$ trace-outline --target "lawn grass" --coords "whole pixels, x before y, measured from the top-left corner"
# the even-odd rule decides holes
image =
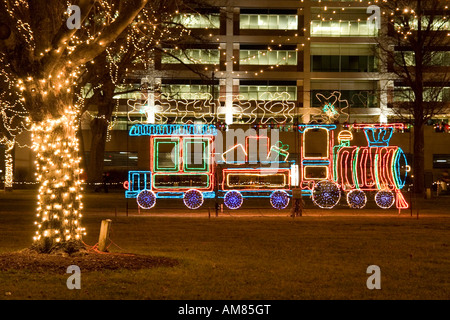
[[[0,299],[239,299],[450,299],[450,216],[413,218],[408,215],[327,216],[313,215],[293,219],[287,216],[255,216],[183,217],[106,215],[87,212],[82,220],[89,234],[83,239],[90,245],[96,244],[101,219],[112,218],[110,251],[161,256],[178,259],[180,264],[174,267],[164,267],[135,271],[126,270],[97,272],[81,272],[81,290],[68,290],[66,286],[67,274],[41,274],[30,271],[16,270],[0,273]],[[0,252],[10,252],[29,247],[34,230],[33,217],[29,212],[0,213]],[[378,265],[381,269],[381,290],[369,290],[366,286],[368,265]]]

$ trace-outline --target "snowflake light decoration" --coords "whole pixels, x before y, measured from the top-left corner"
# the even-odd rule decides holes
[[[326,123],[332,123],[339,119],[343,114],[346,120],[343,121],[348,121],[349,117],[347,110],[349,107],[349,101],[341,99],[341,92],[337,91],[333,91],[328,97],[320,93],[316,93],[316,99],[318,99],[323,107],[320,111],[321,119]],[[345,107],[338,107],[343,104]]]

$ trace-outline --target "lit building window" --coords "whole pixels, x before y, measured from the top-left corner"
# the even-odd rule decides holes
[[[378,35],[378,31],[374,26],[370,27],[365,20],[363,21],[319,21],[315,20],[311,22],[311,36],[326,36],[331,37],[354,36],[370,36],[374,37]]]
[[[433,154],[433,168],[438,169],[443,169],[441,168],[449,169],[450,167],[450,155],[448,154]]]
[[[179,15],[175,17],[173,21],[184,26],[189,29],[201,29],[199,28],[218,29],[220,26],[220,18],[218,14],[182,14],[184,15]]]
[[[145,115],[141,114],[136,114],[128,113],[128,115],[122,116],[124,115],[120,115],[116,116],[113,120],[113,125],[110,130],[129,130],[129,129],[133,124],[138,123],[142,123],[146,121],[146,119]]]
[[[450,102],[450,87],[425,87],[423,94],[423,101],[428,102],[426,101],[435,102]],[[394,102],[411,102],[415,100],[415,95],[412,89],[408,87],[399,86],[395,86],[394,93]]]
[[[161,58],[161,64],[179,64],[181,63],[186,64],[219,64],[220,60],[220,55],[218,49],[188,49],[182,50],[178,49],[165,49],[164,51],[168,54],[163,54]]]
[[[116,84],[114,99],[138,99],[141,95],[141,85],[139,84],[125,84],[119,85],[121,84],[117,85]],[[121,93],[121,92],[125,92],[126,93]]]
[[[183,100],[181,99],[190,100],[206,100],[210,99],[214,95],[217,99],[219,92],[219,86],[217,85],[211,86],[213,85],[200,84],[196,84],[193,83],[189,84],[161,84],[161,93],[162,99],[168,99]]]
[[[240,50],[240,65],[297,65],[297,51],[293,50]]]
[[[338,12],[334,14],[331,12],[326,12],[319,8],[314,8],[310,11],[312,12],[311,27],[311,37],[318,37],[324,36],[329,37],[357,37],[361,36],[370,37],[374,37],[378,35],[378,31],[376,25],[367,21],[368,16],[365,8],[349,8],[344,11]]]
[[[281,30],[298,30],[298,16],[295,14],[240,14],[240,29],[258,29]]]
[[[450,154],[433,154],[433,169],[450,169]]]
[[[109,167],[138,167],[138,152],[118,151],[106,151],[104,157],[104,166]],[[91,152],[86,150],[86,159],[89,164],[91,156]]]
[[[424,65],[433,66],[450,66],[450,52],[446,51],[434,51],[427,57],[425,59]],[[407,66],[415,66],[415,53],[411,51],[405,51],[401,52],[399,51],[395,53],[395,57],[397,65],[402,66],[406,65]]]
[[[341,94],[340,99],[342,101],[337,101],[335,106],[341,108],[347,107],[348,105],[352,108],[378,108],[378,99],[377,95],[375,91],[365,90],[340,90],[339,93]],[[331,96],[333,90],[312,90],[311,95],[312,107],[317,108],[322,108],[323,106],[320,100],[316,98],[317,94],[321,94],[325,96]]]
[[[439,16],[434,16],[432,19],[431,24],[429,18],[430,17],[423,17],[422,20],[421,29],[424,30],[428,30],[428,27],[430,30],[439,31],[445,31],[450,30],[450,22],[447,17]],[[419,26],[418,25],[418,20],[416,19],[412,19],[412,20],[408,22],[408,26],[413,30],[418,30]],[[403,28],[404,26],[404,22],[397,22],[397,20],[394,24],[395,29],[396,28]]]
[[[135,99],[139,98],[141,93],[140,84],[117,84],[114,90],[115,94],[112,99]],[[81,89],[81,94],[83,98],[87,99],[91,98],[94,94],[94,89],[93,89],[91,84],[89,83],[82,88]]]
[[[280,100],[297,101],[297,85],[288,85],[272,83],[264,84],[242,84],[241,82],[239,95],[243,98],[240,100]]]
[[[431,57],[429,65],[432,66],[450,66],[450,52],[448,51],[436,51],[431,54]]]

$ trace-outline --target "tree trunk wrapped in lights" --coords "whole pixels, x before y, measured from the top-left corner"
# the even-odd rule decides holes
[[[14,140],[10,141],[6,141],[5,157],[5,170],[4,189],[7,190],[12,190],[13,186],[13,153],[12,153],[14,148],[15,142]]]
[[[54,252],[60,249],[69,252],[76,251],[81,247],[84,230],[80,223],[82,205],[81,198],[80,164],[76,131],[79,126],[77,122],[82,114],[82,108],[75,101],[80,97],[74,92],[82,81],[89,63],[94,63],[95,58],[106,52],[113,46],[122,51],[125,44],[134,46],[159,36],[159,29],[170,31],[175,25],[162,23],[159,18],[164,11],[169,17],[179,13],[179,8],[184,2],[197,4],[197,0],[82,0],[75,3],[79,8],[80,15],[73,14],[67,9],[70,5],[66,0],[40,0],[26,1],[4,0],[0,2],[0,24],[4,30],[0,34],[0,81],[0,113],[0,120],[9,133],[14,133],[13,127],[22,126],[26,118],[27,125],[32,125],[33,137],[33,146],[36,153],[37,178],[40,184],[38,199],[37,218],[37,231],[34,239],[33,248],[40,252]],[[73,22],[78,17],[78,27],[72,28],[67,22]]]
[[[44,0],[22,1],[5,0],[0,3],[0,21],[5,21],[9,32],[0,38],[0,76],[8,81],[10,95],[1,98],[9,104],[0,103],[1,118],[9,132],[14,119],[28,120],[28,124],[32,125],[33,147],[36,153],[36,176],[40,185],[36,213],[36,231],[32,248],[39,252],[50,253],[61,251],[70,253],[82,249],[84,230],[80,222],[82,206],[81,196],[80,161],[78,154],[78,144],[76,132],[82,109],[75,102],[77,98],[74,89],[78,83],[86,64],[99,55],[127,29],[149,0],[82,0],[77,2],[81,12],[80,21],[81,29],[68,28],[67,22],[71,14],[67,12],[68,2],[61,0]]]
[[[32,131],[33,147],[36,154],[36,171],[37,180],[40,184],[38,198],[37,219],[35,223],[37,227],[33,247],[40,252],[50,252],[60,249],[67,252],[78,251],[82,246],[81,238],[85,230],[80,224],[82,205],[81,184],[80,175],[82,171],[78,154],[78,142],[76,134],[76,112],[71,111],[57,119],[48,119],[37,125],[33,125]]]

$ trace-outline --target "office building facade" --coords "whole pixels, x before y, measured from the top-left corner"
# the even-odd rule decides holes
[[[167,47],[157,52],[149,68],[132,73],[128,82],[130,87],[141,88],[144,82],[149,89],[143,97],[141,91],[116,96],[117,104],[108,136],[105,170],[126,171],[126,167],[145,168],[149,162],[148,147],[142,139],[131,141],[126,133],[133,121],[149,121],[148,115],[139,108],[150,102],[157,104],[164,100],[175,102],[164,119],[153,115],[151,122],[191,122],[213,121],[216,116],[220,122],[239,127],[261,125],[283,128],[284,139],[291,144],[293,157],[298,153],[295,124],[330,121],[340,124],[358,122],[390,122],[400,120],[390,106],[403,98],[395,93],[403,87],[386,75],[387,68],[380,62],[377,38],[384,30],[373,17],[374,11],[369,9],[366,2],[355,1],[285,0],[278,1],[258,0],[224,1],[218,0],[213,7],[177,17],[177,23],[181,23],[191,30],[192,37],[200,40],[183,43],[181,48]],[[436,133],[432,125],[426,129],[427,141],[426,169],[436,171],[450,169],[450,151],[444,151],[450,136],[441,134],[438,139],[433,138]],[[17,149],[16,163],[27,172],[32,172],[32,157],[26,150]],[[443,45],[436,64],[444,68],[450,68],[450,48]],[[89,115],[82,125],[85,157],[90,151]],[[411,158],[411,133],[407,132],[396,140]],[[200,109],[189,110],[184,104],[175,101],[217,101],[217,103],[204,102]],[[323,118],[326,105],[336,107],[339,115],[331,119]],[[450,88],[445,88],[438,98],[443,102],[450,102]],[[448,122],[449,114],[436,114],[435,122]],[[257,104],[269,100],[269,104]]]

